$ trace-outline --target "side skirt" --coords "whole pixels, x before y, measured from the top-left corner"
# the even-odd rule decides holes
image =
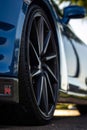
[[[87,94],[80,94],[68,91],[69,92],[67,92],[60,90],[59,92],[59,96],[58,103],[68,103],[81,104],[87,104]]]

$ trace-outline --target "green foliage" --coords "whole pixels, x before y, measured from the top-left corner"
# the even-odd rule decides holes
[[[56,109],[62,109],[60,110],[64,109],[68,109],[68,105],[70,104],[63,104],[61,103],[56,105]]]
[[[61,110],[59,109],[64,110],[76,109],[76,105],[74,104],[61,103],[58,103],[56,106],[57,111],[58,109]]]
[[[61,103],[59,103],[56,105],[56,109],[62,109],[60,110],[69,109],[75,109],[76,105],[74,104]]]
[[[69,1],[73,4],[78,4],[76,5],[85,6],[83,7],[87,8],[87,0],[60,0],[60,4],[61,3],[64,1],[67,1],[65,2]]]

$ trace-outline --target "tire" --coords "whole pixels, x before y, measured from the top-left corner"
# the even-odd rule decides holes
[[[77,108],[81,114],[82,115],[83,115],[87,114],[87,105],[77,105]]]
[[[37,5],[32,5],[29,9],[26,20],[23,32],[20,53],[19,73],[19,92],[20,104],[22,105],[27,116],[27,118],[31,118],[29,119],[34,121],[33,122],[41,124],[47,123],[52,119],[55,108],[57,101],[58,90],[59,84],[59,69],[58,52],[58,48],[56,44],[56,39],[54,35],[53,29],[47,16],[43,9]]]

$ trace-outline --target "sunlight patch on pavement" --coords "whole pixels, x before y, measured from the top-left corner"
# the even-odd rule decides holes
[[[80,116],[80,114],[78,110],[55,110],[54,115],[55,116]]]

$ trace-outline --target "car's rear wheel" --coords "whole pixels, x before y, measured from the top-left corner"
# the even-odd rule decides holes
[[[20,54],[19,81],[20,87],[19,91],[20,95],[20,103],[25,107],[24,110],[28,113],[30,118],[33,118],[34,121],[38,121],[40,123],[45,123],[50,120],[53,116],[57,100],[58,91],[59,81],[59,69],[58,52],[58,48],[56,42],[56,38],[54,35],[53,29],[51,24],[45,12],[42,8],[36,5],[32,5],[29,10],[25,24],[24,28],[22,41]]]

